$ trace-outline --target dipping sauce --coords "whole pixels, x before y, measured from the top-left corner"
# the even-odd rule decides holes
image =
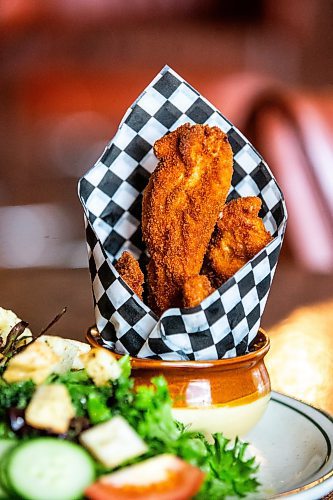
[[[236,400],[231,403],[222,405],[213,405],[206,408],[202,407],[174,408],[173,411],[174,418],[186,425],[190,425],[190,430],[197,430],[203,432],[207,437],[216,432],[222,432],[226,437],[231,438],[244,435],[260,420],[266,409],[270,398],[270,393],[255,400],[247,401],[247,397]]]

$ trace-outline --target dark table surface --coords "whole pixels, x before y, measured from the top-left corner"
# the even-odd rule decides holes
[[[94,322],[94,316],[90,277],[88,269],[46,269],[31,268],[27,269],[0,269],[0,306],[14,310],[19,316],[29,322],[33,330],[37,331],[65,306],[69,307],[68,311],[58,327],[63,333],[73,338],[82,338],[88,326]],[[262,321],[262,327],[268,329],[287,317],[296,308],[322,302],[333,297],[333,275],[312,274],[294,266],[286,264],[280,264],[275,275]]]

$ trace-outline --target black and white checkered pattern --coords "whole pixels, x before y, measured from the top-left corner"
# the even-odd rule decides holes
[[[193,359],[200,360],[232,357],[246,353],[258,330],[279,255],[286,225],[287,213],[282,193],[272,174],[262,158],[244,136],[213,106],[169,67],[165,67],[156,77],[126,113],[115,136],[95,165],[79,182],[79,194],[85,213],[89,263],[94,295],[96,323],[104,343],[119,352],[141,357],[167,359]],[[241,196],[258,195],[263,201],[261,213],[266,227],[275,237],[271,243],[196,308],[188,309],[174,308],[167,310],[159,319],[134,293],[121,278],[112,264],[127,249],[142,262],[146,261],[145,249],[141,237],[141,211],[142,193],[157,162],[152,149],[156,140],[186,122],[219,126],[227,134],[234,153],[234,171],[229,199]]]

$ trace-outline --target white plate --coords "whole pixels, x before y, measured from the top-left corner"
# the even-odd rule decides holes
[[[245,436],[245,440],[251,443],[250,450],[257,458],[260,464],[259,479],[261,483],[261,488],[256,494],[248,497],[254,500],[284,498],[296,498],[300,500],[318,500],[333,490],[333,419],[324,413],[302,402],[272,391],[272,397],[265,415],[255,428]]]

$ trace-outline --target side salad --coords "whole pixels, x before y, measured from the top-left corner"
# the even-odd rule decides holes
[[[245,458],[247,444],[237,440],[231,442],[221,434],[214,434],[211,443],[202,434],[186,428],[172,418],[172,404],[165,379],[161,377],[152,378],[151,386],[134,387],[129,357],[124,357],[118,361],[111,353],[102,348],[95,348],[67,339],[45,335],[26,343],[23,349],[16,349],[14,356],[7,356],[0,369],[0,498],[19,498],[29,500],[73,500],[83,498],[94,500],[115,500],[146,499],[150,500],[223,499],[231,496],[242,497],[256,490],[259,484],[256,478],[258,468],[254,458]]]

